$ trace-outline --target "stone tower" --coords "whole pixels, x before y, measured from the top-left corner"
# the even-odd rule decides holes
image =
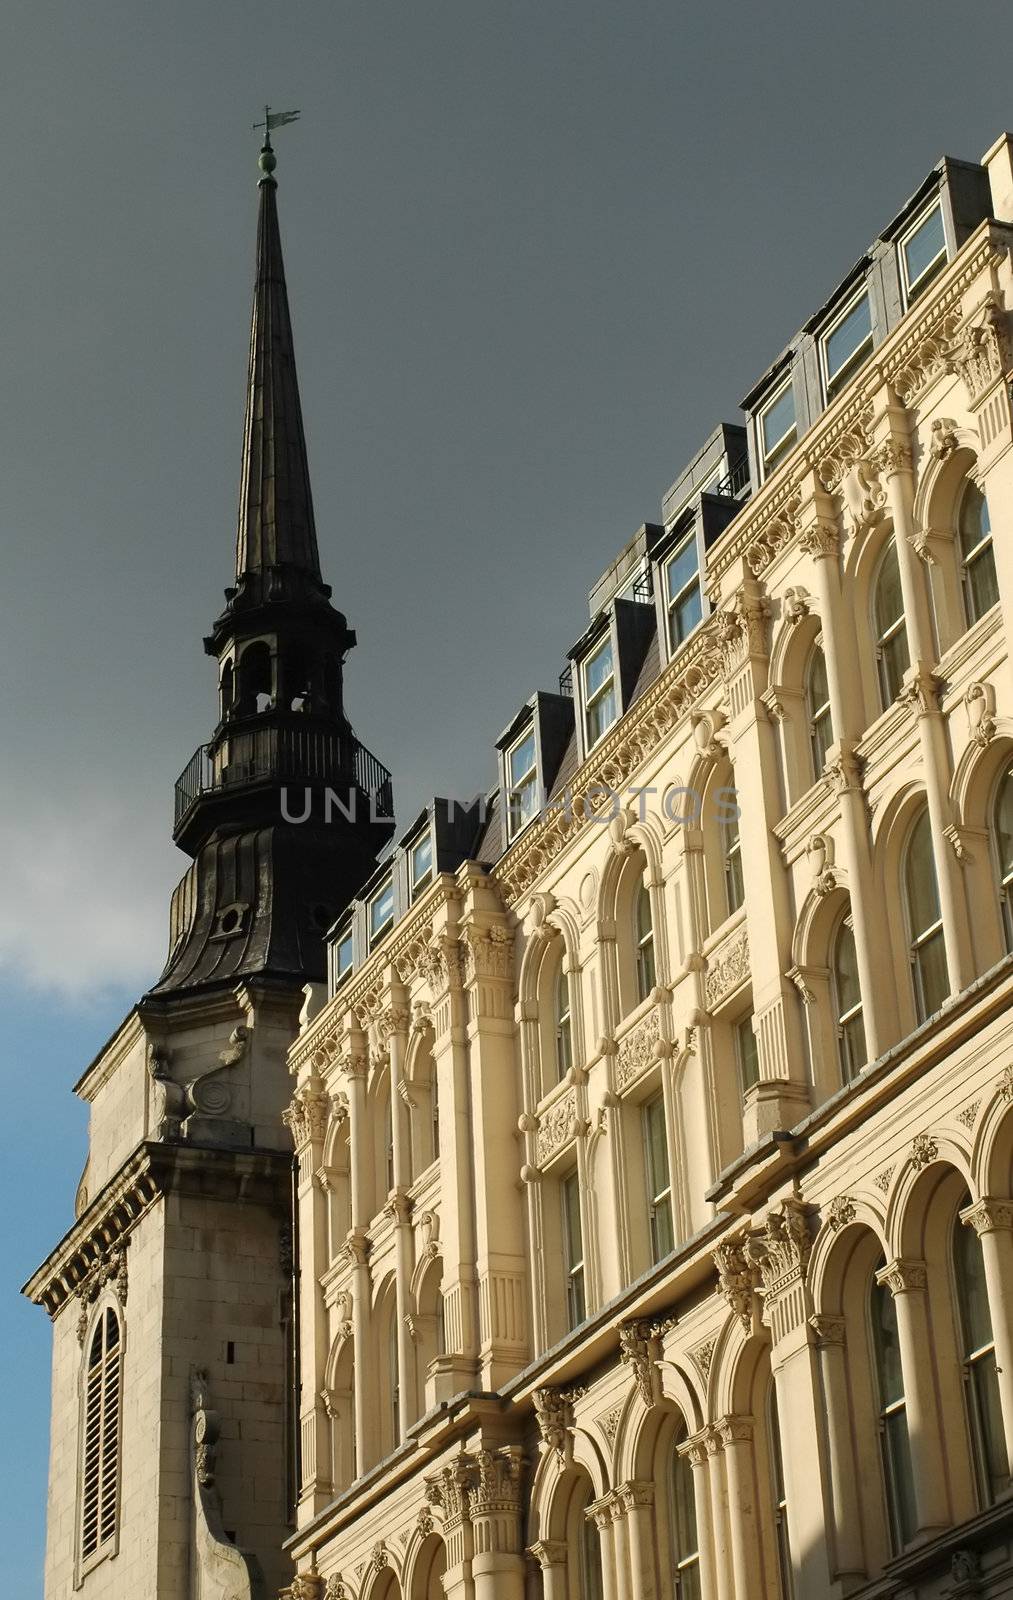
[[[355,638],[321,577],[278,223],[274,156],[268,132],[260,161],[258,238],[234,584],[204,646],[218,663],[219,713],[210,741],[196,752],[176,785],[174,840],[193,859],[173,896],[166,967],[75,1086],[89,1108],[89,1152],[72,1226],[25,1288],[54,1321],[52,1420],[46,1564],[46,1599],[143,1595],[153,1600],[245,1600],[274,1594],[291,1570],[281,1546],[291,1530],[296,1458],[291,1138],[283,1122],[290,1094],[285,1054],[298,1029],[304,987],[325,977],[324,932],[371,871],[392,829],[389,773],[356,740],[343,708],[342,663]]]

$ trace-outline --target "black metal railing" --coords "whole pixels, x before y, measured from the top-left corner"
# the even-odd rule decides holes
[[[636,601],[642,603],[653,603],[654,595],[652,575],[649,568],[638,574],[634,581],[632,588],[632,598]]]
[[[378,759],[350,733],[329,729],[269,727],[243,730],[231,736],[228,744],[229,762],[211,756],[211,745],[199,746],[175,784],[175,823],[177,827],[200,796],[263,780],[295,781],[307,784],[352,785],[364,795],[373,797],[375,815],[386,817],[394,814],[391,775]]]
[[[564,696],[573,698],[573,667],[570,663],[559,676],[559,693]]]
[[[714,492],[720,496],[735,497],[745,488],[750,485],[750,472],[748,456],[742,456],[732,465],[728,474],[718,482]]]

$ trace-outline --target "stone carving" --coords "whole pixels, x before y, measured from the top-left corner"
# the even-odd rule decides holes
[[[324,1581],[322,1577],[315,1573],[298,1573],[293,1579],[291,1585],[281,1593],[288,1596],[290,1600],[321,1600],[325,1594]]]
[[[747,1334],[752,1332],[754,1296],[757,1285],[757,1276],[754,1268],[747,1258],[742,1240],[722,1242],[711,1254],[718,1272],[719,1287],[731,1310]]]
[[[803,529],[799,536],[798,543],[800,549],[814,560],[831,559],[836,557],[839,546],[838,531],[834,523],[825,518],[817,518]]]
[[[945,461],[958,447],[957,426],[955,419],[947,417],[939,417],[932,420],[930,431],[929,454],[936,461]]]
[[[91,1309],[105,1288],[111,1287],[121,1307],[126,1306],[128,1291],[128,1272],[126,1247],[126,1243],[107,1251],[99,1257],[78,1287],[79,1314],[76,1329],[78,1343],[83,1346],[91,1315]]]
[[[950,311],[940,318],[934,318],[928,329],[920,334],[903,356],[903,364],[892,376],[893,386],[903,404],[910,405],[917,395],[936,375],[952,370],[952,360],[955,338],[960,319],[957,311]]]
[[[973,1583],[975,1592],[982,1575],[981,1561],[977,1551],[964,1548],[952,1553],[950,1574],[953,1581],[962,1584]]]
[[[899,702],[906,704],[918,715],[932,714],[939,711],[939,695],[945,686],[942,679],[932,672],[922,663],[916,663],[905,672],[897,698]]]
[[[465,929],[464,969],[466,981],[477,979],[507,979],[513,974],[513,939],[509,930],[501,925],[494,925],[485,929],[470,926]]]
[[[622,1403],[595,1420],[597,1425],[611,1448],[614,1444],[624,1407]]]
[[[645,1406],[652,1407],[656,1404],[656,1370],[651,1344],[652,1335],[649,1321],[639,1319],[619,1324],[618,1331],[621,1363],[631,1368],[636,1388]]]
[[[979,1236],[986,1233],[1013,1229],[1013,1200],[1000,1200],[984,1197],[960,1212],[961,1218],[965,1225],[971,1226]]]
[[[980,1101],[975,1101],[960,1111],[957,1115],[957,1120],[965,1127],[969,1130],[973,1128],[978,1112]]]
[[[996,1083],[996,1090],[1001,1099],[1008,1103],[1013,1101],[1013,1066],[1008,1065],[1003,1071]]]
[[[927,1281],[927,1270],[924,1262],[898,1257],[876,1272],[877,1283],[886,1284],[894,1296],[907,1292],[919,1292],[925,1290]]]
[[[913,1138],[909,1160],[916,1170],[922,1169],[938,1157],[938,1146],[935,1140],[927,1133],[920,1133]]]
[[[862,400],[851,414],[846,414],[845,424],[826,447],[823,454],[814,464],[816,473],[826,489],[832,493],[838,489],[847,471],[869,452],[871,442],[872,420],[872,405]]]
[[[887,496],[880,480],[879,454],[874,460],[859,459],[850,466],[844,475],[840,488],[851,532],[855,535],[868,531],[882,519],[886,508]]]
[[[535,1391],[533,1396],[540,1437],[543,1444],[555,1453],[561,1469],[572,1455],[573,1443],[573,1401],[583,1393],[583,1388],[544,1387]]]
[[[536,1158],[539,1164],[545,1163],[562,1147],[576,1137],[578,1130],[578,1121],[575,1089],[571,1088],[540,1117],[536,1141]]]
[[[765,1298],[777,1295],[796,1278],[804,1278],[813,1244],[812,1228],[807,1208],[796,1198],[788,1198],[768,1214],[762,1229],[747,1236],[745,1246],[747,1259],[752,1260],[760,1270]]]
[[[809,1323],[814,1332],[816,1344],[823,1348],[832,1345],[841,1345],[845,1342],[846,1324],[843,1316],[816,1314],[809,1317]]]
[[[813,877],[813,890],[816,895],[824,897],[832,893],[841,886],[843,880],[835,865],[835,848],[833,836],[828,833],[814,833],[806,844],[806,850]]]
[[[875,1186],[885,1194],[889,1188],[890,1184],[895,1168],[892,1166],[882,1170],[873,1180]]]
[[[333,1574],[327,1578],[324,1593],[324,1600],[351,1600],[351,1595],[349,1589],[342,1579],[341,1574]]]
[[[616,1061],[615,1078],[617,1088],[622,1089],[637,1079],[657,1060],[666,1052],[660,1035],[660,1017],[657,1008],[652,1008],[619,1044]]]
[[[782,609],[784,620],[791,626],[796,626],[810,614],[812,605],[810,593],[802,586],[792,586],[785,590]]]
[[[716,1347],[716,1338],[711,1337],[691,1352],[692,1357],[705,1380],[709,1375],[710,1369],[712,1364],[714,1351]]]
[[[980,749],[986,748],[997,735],[995,687],[991,682],[986,680],[971,683],[962,698],[968,725],[969,741]]]
[[[963,379],[970,403],[976,404],[996,380],[1005,372],[1009,362],[1009,345],[1006,314],[1001,297],[995,290],[989,290],[960,328],[959,338],[953,352],[953,365]]]
[[[216,1485],[216,1460],[220,1431],[220,1418],[210,1406],[207,1373],[194,1368],[190,1377],[191,1427],[191,1463],[193,1478],[193,1558],[197,1570],[192,1576],[195,1591],[204,1596],[227,1596],[229,1600],[258,1600],[263,1593],[263,1577],[255,1557],[237,1547],[227,1535],[222,1524],[220,1497]],[[320,1600],[321,1585],[313,1594],[301,1591],[306,1600]],[[295,1587],[295,1580],[290,1591],[295,1600],[301,1595]]]
[[[323,1144],[331,1108],[331,1100],[318,1079],[312,1078],[304,1085],[297,1089],[290,1104],[282,1114],[282,1120],[289,1129],[296,1151],[301,1150],[312,1144]]]
[[[705,981],[705,998],[708,1009],[713,1010],[726,994],[748,978],[750,973],[748,931],[745,924],[728,937],[708,959]]]
[[[746,553],[746,562],[753,577],[758,577],[771,563],[780,551],[790,543],[797,531],[797,520],[801,504],[801,495],[793,484],[789,491],[771,511],[770,515],[759,525],[755,536]]]
[[[827,1224],[833,1232],[837,1232],[855,1220],[857,1214],[855,1201],[849,1195],[840,1195],[833,1200],[827,1209],[826,1218]]]
[[[147,1069],[153,1084],[153,1106],[156,1134],[159,1139],[170,1141],[180,1139],[182,1122],[188,1111],[185,1089],[172,1078],[170,1068],[170,1052],[163,1046],[152,1041],[148,1044]]]

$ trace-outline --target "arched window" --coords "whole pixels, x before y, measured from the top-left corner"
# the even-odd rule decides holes
[[[248,645],[240,657],[238,673],[240,696],[238,709],[244,716],[269,709],[273,693],[273,671],[271,649],[267,641],[259,640]]]
[[[906,625],[897,553],[895,543],[891,540],[881,561],[875,587],[874,608],[877,659],[878,663],[882,708],[887,709],[897,697],[904,675],[910,664]]]
[[[585,1510],[582,1521],[579,1554],[579,1570],[580,1600],[603,1600],[604,1592],[600,1534],[594,1521]]]
[[[721,823],[722,858],[727,916],[731,915],[741,907],[744,901],[744,882],[742,869],[739,813],[737,803],[732,809],[732,814],[722,816]]]
[[[656,984],[656,967],[653,923],[649,889],[642,880],[637,893],[635,907],[636,966],[638,1000],[642,1002],[647,999]]]
[[[994,812],[994,840],[999,877],[1002,916],[1007,950],[1013,952],[1013,769],[1003,775],[996,797]]]
[[[917,1019],[920,1023],[940,1009],[949,991],[944,936],[941,918],[928,809],[923,809],[913,829],[907,849],[904,878],[909,940],[909,957],[911,961]]]
[[[659,1094],[644,1104],[643,1111],[644,1142],[645,1146],[650,1234],[653,1261],[657,1262],[674,1248],[674,1237],[671,1182],[665,1109],[663,1095]]]
[[[903,1375],[901,1365],[895,1301],[889,1286],[873,1279],[870,1306],[875,1366],[882,1469],[894,1549],[898,1553],[913,1539],[917,1523]]]
[[[805,681],[806,705],[814,781],[822,776],[827,751],[833,741],[833,734],[826,663],[822,640],[817,640],[810,657]]]
[[[677,1449],[673,1452],[670,1482],[670,1523],[672,1531],[673,1561],[675,1577],[675,1591],[679,1600],[701,1600],[700,1560],[693,1469],[688,1457]]]
[[[429,1075],[430,1101],[431,1140],[432,1159],[436,1161],[440,1154],[439,1084],[438,1069],[435,1060],[431,1058]]]
[[[392,1448],[396,1448],[400,1440],[400,1375],[398,1337],[398,1322],[397,1309],[392,1297],[388,1335],[388,1351],[390,1382],[390,1431]]]
[[[969,627],[999,601],[988,501],[974,482],[969,479],[964,488],[958,512],[958,530],[965,608]]]
[[[385,1094],[384,1103],[384,1173],[386,1185],[386,1191],[388,1195],[395,1187],[393,1119],[393,1109],[391,1097],[389,1091]]]
[[[96,1322],[88,1348],[85,1376],[81,1516],[81,1554],[83,1562],[89,1562],[114,1544],[118,1527],[119,1470],[122,1357],[120,1322],[112,1307],[107,1307]]]
[[[573,1065],[572,1028],[569,975],[561,964],[556,976],[554,993],[555,1001],[555,1053],[557,1080],[561,1081]]]
[[[776,1541],[781,1600],[793,1600],[794,1589],[787,1512],[787,1503],[775,1383],[771,1381],[768,1389],[767,1412],[767,1427]]]
[[[856,946],[850,913],[841,920],[834,945],[833,958],[833,985],[840,1066],[843,1082],[850,1082],[866,1064],[867,1058]]]
[[[955,1222],[953,1248],[959,1333],[972,1446],[980,1495],[983,1505],[993,1504],[1009,1484],[1009,1472],[999,1395],[995,1349],[980,1240],[973,1227],[964,1225],[958,1217]]]

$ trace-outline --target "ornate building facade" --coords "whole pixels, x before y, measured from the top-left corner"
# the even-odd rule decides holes
[[[385,854],[388,775],[355,741],[341,707],[340,661],[352,638],[319,576],[268,151],[263,181],[236,586],[207,646],[219,663],[220,723],[177,787],[177,837],[195,861],[176,894],[167,970],[79,1084],[93,1117],[77,1221],[27,1288],[54,1318],[54,1400],[47,1594],[311,1600],[815,1600],[841,1596],[997,1596],[1013,1590],[1013,712],[1005,622],[1013,615],[1013,403],[1013,140],[1004,135],[979,164],[943,160],[744,400],[745,425],[720,425],[591,593],[589,623],[554,691],[534,694],[496,741],[499,783],[471,807],[435,799]],[[330,787],[375,802],[316,823]]]

